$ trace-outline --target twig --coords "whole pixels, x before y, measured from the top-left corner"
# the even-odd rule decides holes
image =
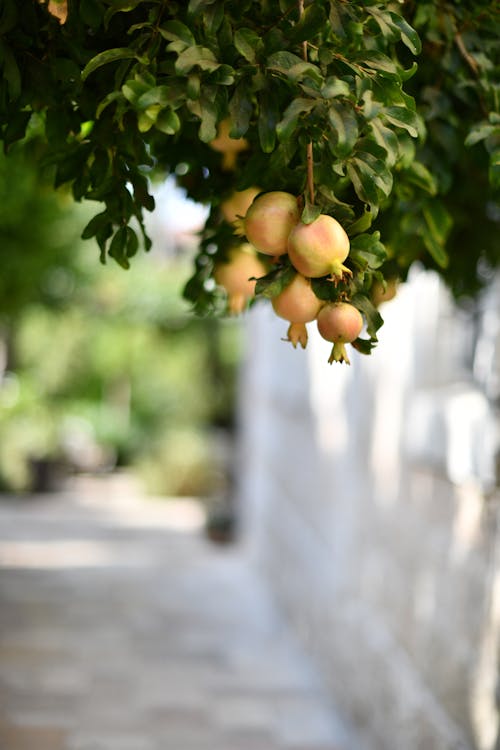
[[[313,145],[312,141],[309,141],[306,148],[307,183],[309,195],[310,203],[314,204],[315,199],[314,180],[314,164]],[[303,58],[305,62],[308,62],[308,43],[306,39],[302,44]],[[304,0],[298,0],[299,18],[302,18],[304,11]]]
[[[307,145],[307,151],[306,149],[307,159],[307,181],[310,200],[310,204],[314,204],[315,199],[314,180],[314,165],[313,148],[313,144],[311,140]]]
[[[458,31],[455,36],[455,42],[457,46],[460,53],[475,75],[475,76],[479,77],[479,68],[475,60],[469,52],[466,47],[463,40],[461,35]]]

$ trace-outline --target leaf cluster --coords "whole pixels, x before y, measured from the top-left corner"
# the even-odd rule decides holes
[[[155,207],[148,185],[155,176],[174,172],[191,197],[213,206],[186,293],[198,312],[221,310],[220,294],[211,281],[212,266],[239,240],[221,220],[219,204],[234,191],[257,185],[262,190],[280,189],[304,196],[305,221],[321,211],[337,217],[351,237],[353,281],[340,294],[369,298],[371,284],[390,270],[404,278],[415,259],[439,271],[457,295],[474,292],[482,280],[480,268],[498,266],[500,250],[493,240],[498,224],[498,190],[500,182],[500,124],[498,79],[499,9],[486,1],[397,2],[316,0],[301,4],[294,0],[70,0],[65,24],[51,15],[45,2],[4,0],[0,12],[0,133],[7,153],[15,142],[43,131],[45,142],[43,161],[56,186],[68,185],[75,199],[97,201],[100,209],[83,231],[83,238],[96,237],[103,262],[109,256],[126,268],[142,240],[147,250],[150,242],[144,230],[143,211]],[[244,139],[245,148],[234,154],[232,172],[223,154],[211,147],[224,121],[230,121],[230,140]],[[305,154],[312,143],[315,196],[310,195]],[[321,280],[314,285],[319,295],[327,293]]]

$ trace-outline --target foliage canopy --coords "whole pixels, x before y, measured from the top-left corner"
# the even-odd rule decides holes
[[[369,340],[358,344],[364,352],[372,348],[381,319],[369,298],[373,281],[405,276],[415,259],[439,271],[457,296],[474,293],[500,258],[498,243],[500,168],[500,93],[498,79],[500,6],[487,0],[392,1],[296,0],[71,0],[67,3],[3,0],[0,6],[0,64],[4,72],[0,89],[0,130],[7,153],[17,141],[43,138],[43,164],[51,170],[55,186],[69,185],[75,199],[98,201],[101,209],[83,230],[83,238],[96,237],[103,262],[109,255],[125,268],[138,250],[140,234],[147,250],[150,244],[143,225],[143,211],[154,208],[148,180],[156,174],[174,173],[192,198],[212,205],[186,295],[199,313],[220,308],[220,296],[211,280],[214,263],[241,240],[221,218],[220,204],[235,191],[257,186],[262,190],[285,190],[302,197],[303,221],[310,222],[321,211],[339,219],[351,238],[351,278],[335,286],[321,279],[313,283],[316,294],[323,299],[350,298],[366,317]],[[274,267],[259,285],[259,291],[272,297],[290,278],[286,262]],[[223,123],[229,123],[231,155],[214,149]],[[314,169],[308,171],[308,152]]]

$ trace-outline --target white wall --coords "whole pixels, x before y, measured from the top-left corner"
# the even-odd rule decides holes
[[[241,385],[241,427],[240,489],[248,540],[296,627],[323,669],[334,696],[365,734],[371,750],[455,750],[469,748],[494,749],[498,730],[496,701],[500,623],[499,498],[495,488],[499,417],[493,405],[500,395],[500,279],[472,312],[457,311],[435,274],[415,270],[394,301],[382,307],[385,322],[378,347],[370,358],[352,351],[351,366],[327,364],[330,347],[310,326],[310,342],[305,353],[280,340],[288,327],[264,304],[256,306],[248,320],[248,352]]]

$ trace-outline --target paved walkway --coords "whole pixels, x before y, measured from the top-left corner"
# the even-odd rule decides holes
[[[90,486],[80,482],[71,492],[54,497],[0,501],[0,750],[357,750],[348,733],[323,694],[315,672],[274,607],[260,580],[237,547],[216,547],[202,536],[203,516],[197,503],[139,501],[114,484]]]

